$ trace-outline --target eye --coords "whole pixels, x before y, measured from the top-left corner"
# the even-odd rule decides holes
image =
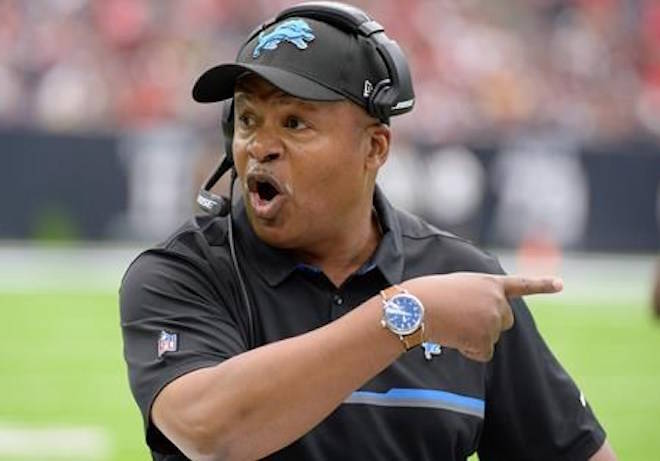
[[[296,116],[288,116],[284,124],[286,128],[287,128],[295,130],[302,130],[308,127],[306,123],[300,118]]]
[[[239,115],[237,119],[239,128],[243,129],[252,127],[255,123],[254,118],[251,114],[247,113],[243,113]]]

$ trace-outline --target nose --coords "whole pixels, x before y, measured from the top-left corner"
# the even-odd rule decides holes
[[[247,143],[247,151],[249,155],[260,163],[273,161],[280,158],[283,153],[283,146],[280,138],[267,127],[264,126],[254,132],[252,139]]]

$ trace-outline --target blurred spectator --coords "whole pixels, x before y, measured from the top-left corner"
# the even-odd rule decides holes
[[[540,127],[572,132],[583,142],[613,141],[646,132],[660,137],[660,3],[652,0],[516,0],[459,2],[431,0],[361,0],[354,3],[367,8],[400,43],[408,55],[416,84],[417,106],[415,114],[397,122],[399,141],[456,143],[501,137]],[[163,123],[214,124],[216,119],[192,103],[189,96],[193,77],[211,64],[232,58],[247,33],[258,23],[296,0],[190,0],[183,2],[171,0],[0,0],[0,123],[34,126],[50,130],[99,131],[144,128]]]

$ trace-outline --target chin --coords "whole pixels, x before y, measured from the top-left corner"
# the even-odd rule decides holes
[[[278,219],[271,221],[265,221],[250,215],[248,215],[251,227],[259,239],[270,246],[285,249],[295,248],[295,237],[290,228]]]

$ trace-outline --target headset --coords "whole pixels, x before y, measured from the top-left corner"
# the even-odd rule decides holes
[[[396,42],[387,37],[382,26],[357,7],[340,3],[325,1],[317,1],[300,4],[286,9],[256,28],[242,46],[241,50],[260,33],[274,24],[291,17],[303,17],[324,22],[351,34],[356,34],[371,40],[376,50],[384,62],[389,78],[384,79],[375,84],[367,100],[366,109],[369,114],[385,123],[389,123],[389,117],[411,111],[414,104],[414,94],[410,72],[405,56]],[[223,102],[221,125],[224,138],[225,155],[218,167],[214,170],[200,190],[196,201],[201,209],[211,215],[226,216],[228,220],[228,237],[232,262],[239,284],[248,321],[249,349],[256,346],[252,306],[236,255],[235,242],[233,237],[232,208],[234,184],[236,177],[233,158],[234,114],[233,98]],[[210,190],[226,172],[231,170],[229,198],[215,195]]]

